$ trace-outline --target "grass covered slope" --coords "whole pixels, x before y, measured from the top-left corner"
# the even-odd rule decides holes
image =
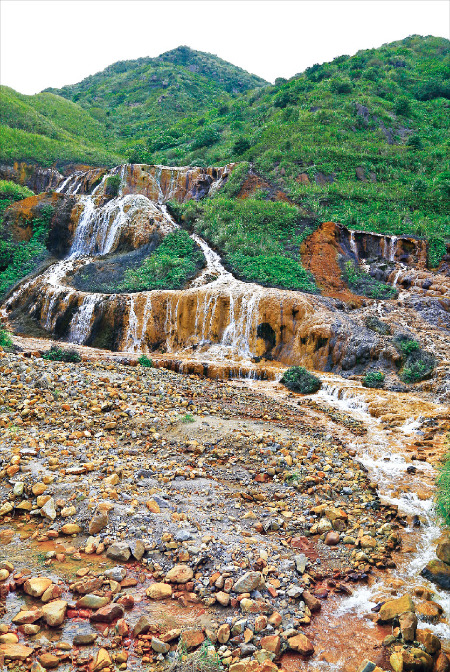
[[[288,194],[293,201],[324,221],[337,221],[351,227],[393,234],[408,233],[437,237],[449,235],[446,213],[450,191],[449,145],[450,91],[449,41],[442,38],[413,36],[403,40],[312,67],[288,81],[277,79],[277,85],[249,91],[224,105],[213,105],[208,113],[185,117],[162,135],[158,130],[149,128],[145,144],[135,143],[135,157],[145,161],[179,165],[214,165],[233,160],[250,160],[258,172]]]
[[[166,129],[181,119],[209,112],[212,108],[230,101],[238,94],[266,84],[264,80],[241,69],[213,55],[192,50],[187,47],[179,47],[156,58],[142,58],[132,61],[120,61],[74,85],[64,87],[60,90],[48,89],[77,103],[126,143],[144,137],[146,142],[150,132],[153,138],[163,136]],[[161,138],[163,144],[168,140]]]
[[[42,93],[31,96],[22,95],[3,85],[0,89],[0,161],[9,164],[15,161],[22,161],[48,166],[55,164],[60,165],[71,163],[88,163],[92,165],[113,165],[121,160],[120,154],[109,150],[111,143],[111,134],[105,126],[93,118],[90,114],[74,103],[54,94]]]

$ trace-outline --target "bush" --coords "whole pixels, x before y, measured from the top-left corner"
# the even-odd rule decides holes
[[[290,390],[296,392],[304,394],[309,394],[317,392],[321,387],[322,383],[319,378],[302,367],[294,366],[285,371],[280,381],[282,383]]]
[[[333,93],[342,94],[350,94],[353,90],[353,86],[352,82],[348,79],[332,79],[330,83],[330,88]]]
[[[443,239],[439,237],[434,236],[429,238],[428,245],[428,268],[434,268],[438,267],[443,257],[446,253],[446,245]]]
[[[147,368],[152,368],[153,366],[153,361],[144,354],[143,354],[139,357],[138,361],[139,365],[140,365]]]
[[[437,491],[437,508],[445,523],[450,527],[450,454],[448,454],[438,476],[437,481],[438,490]]]
[[[81,361],[81,357],[77,351],[72,349],[63,349],[57,346],[51,346],[50,350],[49,350],[41,356],[43,359],[51,361],[59,361],[73,363],[77,363]]]
[[[118,194],[121,186],[121,178],[119,174],[114,175],[110,176],[106,179],[105,186],[105,195],[115,198]]]
[[[421,138],[417,135],[413,135],[408,138],[406,145],[412,149],[417,150],[418,150],[422,149],[423,145]]]
[[[436,361],[434,355],[421,349],[419,343],[405,334],[399,334],[393,341],[396,348],[402,356],[402,361],[403,367],[400,373],[400,377],[402,381],[408,384],[413,384],[430,377],[433,371]]]
[[[366,374],[364,378],[362,383],[364,387],[371,388],[375,388],[380,389],[384,387],[384,383],[385,377],[384,373],[379,371],[373,371],[375,372],[370,372]]]
[[[13,343],[11,335],[7,330],[1,327],[0,328],[0,346],[5,349],[7,349],[11,347]]]
[[[406,116],[410,114],[411,112],[411,107],[410,102],[407,98],[403,97],[400,97],[396,102],[394,106],[394,110],[396,115]]]
[[[394,344],[397,349],[404,357],[408,357],[411,353],[420,350],[420,344],[416,341],[408,336],[404,334],[399,334],[394,340]]]
[[[118,291],[146,291],[156,289],[182,289],[189,279],[193,278],[204,263],[204,256],[187,232],[182,229],[178,229],[166,236],[155,252],[145,259],[141,266],[136,269],[129,269],[125,272],[124,279],[120,286]]]
[[[377,280],[364,271],[360,267],[356,267],[352,261],[347,261],[344,266],[343,276],[349,287],[360,295],[375,299],[388,299],[397,298],[398,292],[391,286]]]
[[[247,138],[243,137],[239,137],[234,144],[232,150],[233,154],[239,156],[245,153],[246,151],[250,149],[251,145],[250,141]]]

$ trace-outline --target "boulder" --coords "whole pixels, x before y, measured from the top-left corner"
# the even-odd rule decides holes
[[[13,660],[23,661],[33,654],[33,649],[29,647],[19,644],[0,644],[0,655],[3,655],[5,659],[15,661]]]
[[[386,623],[390,622],[404,612],[414,612],[415,610],[414,604],[410,596],[407,594],[395,600],[390,600],[384,603],[381,608],[378,615],[378,621],[381,623]]]
[[[445,563],[450,565],[450,540],[446,540],[437,546],[436,553],[438,559]]]
[[[192,569],[186,565],[176,565],[166,574],[166,580],[172,583],[182,584],[186,583],[192,579],[194,574]]]
[[[431,560],[421,572],[422,576],[444,589],[450,590],[450,565],[449,565],[441,560]]]
[[[46,604],[42,607],[43,617],[44,621],[51,627],[57,627],[61,625],[64,621],[68,603],[64,600],[55,600]]]
[[[46,590],[51,586],[52,580],[48,578],[44,577],[35,577],[25,581],[24,586],[24,592],[33,597],[37,598],[41,597]]]
[[[264,584],[264,580],[263,576],[260,572],[254,571],[250,571],[245,574],[236,581],[233,587],[234,592],[239,593],[249,593],[258,588],[262,587]]]
[[[90,615],[90,620],[94,622],[110,623],[118,618],[122,617],[124,613],[124,608],[120,605],[116,603],[112,603],[101,608],[97,611]]]
[[[131,553],[127,542],[116,542],[109,546],[106,552],[107,557],[119,562],[126,562],[129,560]]]
[[[172,589],[169,584],[161,583],[152,583],[147,589],[146,593],[149,598],[157,600],[165,599],[172,596]]]
[[[418,619],[415,613],[408,611],[400,614],[399,618],[399,622],[402,635],[404,642],[413,642],[415,639]]]
[[[299,634],[288,639],[288,643],[290,648],[295,651],[305,656],[311,656],[314,652],[314,646],[307,637],[303,634]]]

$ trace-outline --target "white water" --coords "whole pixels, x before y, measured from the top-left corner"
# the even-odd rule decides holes
[[[450,618],[450,603],[447,592],[441,589],[421,576],[420,572],[435,555],[436,545],[441,533],[433,500],[419,498],[417,492],[424,489],[429,490],[430,482],[434,481],[435,473],[433,467],[425,462],[415,462],[416,474],[407,474],[407,467],[411,464],[404,458],[404,441],[411,442],[416,434],[420,433],[421,421],[420,417],[410,417],[401,427],[387,428],[379,420],[370,416],[368,403],[364,400],[364,389],[354,382],[350,383],[330,376],[332,382],[326,382],[316,396],[364,423],[368,429],[366,436],[356,439],[349,447],[355,449],[361,463],[367,468],[371,480],[377,482],[381,503],[397,506],[400,513],[412,518],[416,516],[421,520],[420,535],[420,544],[413,553],[409,554],[388,578],[398,578],[405,582],[399,593],[411,592],[413,585],[424,585],[435,594],[434,598],[443,608],[446,619]],[[375,595],[383,589],[379,581],[370,586],[360,586],[351,597],[342,602],[337,615],[368,613],[379,600]],[[428,627],[439,636],[450,640],[450,630],[447,622],[438,624],[422,623],[418,627]],[[402,531],[406,537],[417,532],[412,526]],[[404,482],[410,487],[401,487]]]
[[[80,307],[71,320],[68,340],[73,343],[82,344],[86,341],[90,333],[92,325],[94,310],[102,295],[94,294],[87,294]]]
[[[352,229],[350,232],[350,247],[358,262],[359,258],[358,249],[356,244],[354,232]]]
[[[393,236],[390,238],[388,256],[389,261],[393,262],[395,260],[395,256],[397,248],[397,243],[398,239],[397,236]]]

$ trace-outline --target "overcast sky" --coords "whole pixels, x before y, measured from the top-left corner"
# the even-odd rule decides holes
[[[198,50],[210,52],[272,82],[277,76],[290,77],[317,62],[327,61],[341,54],[353,54],[360,49],[370,48],[414,34],[449,37],[450,3],[446,0],[157,0],[1,0],[1,82],[23,93],[32,94],[50,86],[59,87],[77,82],[119,60],[157,55],[183,44]]]

